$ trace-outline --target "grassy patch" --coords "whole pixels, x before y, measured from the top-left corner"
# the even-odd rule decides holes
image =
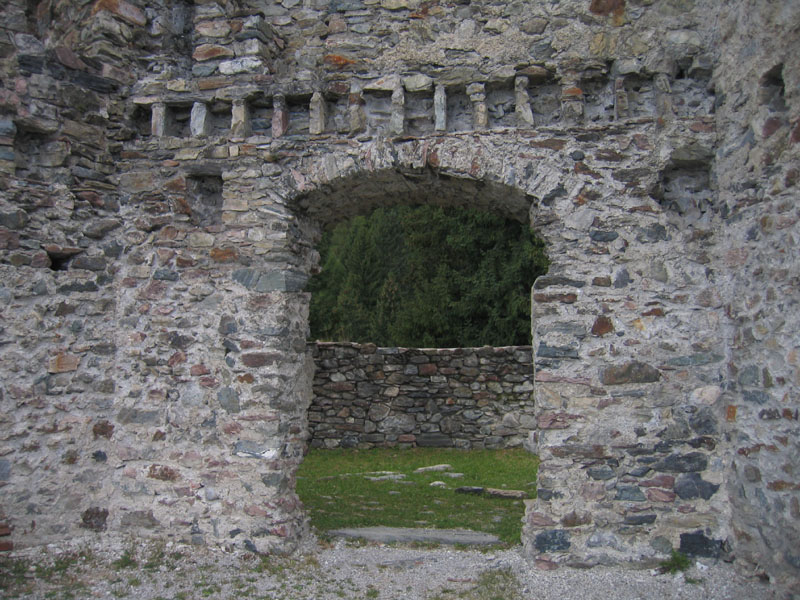
[[[111,565],[116,570],[131,568],[136,568],[138,565],[138,563],[134,557],[134,552],[131,550],[125,550],[120,558],[112,562]]]
[[[538,461],[535,456],[522,449],[463,451],[459,450],[418,448],[409,450],[386,449],[358,450],[311,450],[301,465],[297,477],[297,492],[309,511],[312,523],[320,532],[345,527],[382,526],[441,528],[463,528],[495,534],[504,542],[510,544],[519,543],[524,504],[521,500],[455,493],[454,489],[464,486],[524,490],[533,498]],[[452,478],[444,472],[413,473],[416,469],[444,463],[451,465],[450,473],[461,473],[464,477]],[[380,478],[383,471],[405,475],[402,479],[371,480],[366,477]],[[430,486],[433,481],[445,482],[443,487]]]
[[[23,559],[0,556],[0,590],[8,593],[13,588],[19,588],[25,585],[28,572],[29,563]]]
[[[675,550],[672,550],[670,558],[660,563],[661,571],[665,573],[675,574],[687,570],[691,565],[690,559],[682,553]]]
[[[45,598],[54,598],[69,599],[79,597],[87,586],[79,579],[83,565],[95,559],[89,551],[82,551],[50,555],[45,554],[36,559],[28,559],[0,557],[0,596],[9,598],[24,597],[35,589],[45,590],[43,594]]]

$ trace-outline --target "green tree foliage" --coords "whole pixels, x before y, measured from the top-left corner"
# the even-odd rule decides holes
[[[535,278],[547,272],[548,262],[542,242],[524,224],[479,211],[431,206],[402,207],[377,210],[368,217],[360,216],[325,233],[320,245],[322,272],[311,280],[311,329],[313,338],[341,341],[372,342],[382,346],[443,347],[530,344],[530,288]]]

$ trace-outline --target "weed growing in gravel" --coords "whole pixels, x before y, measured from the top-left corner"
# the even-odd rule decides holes
[[[120,558],[116,560],[111,563],[112,568],[118,570],[137,567],[138,563],[134,557],[134,551],[131,549],[126,549]]]
[[[22,559],[11,559],[4,557],[0,557],[0,590],[6,591],[23,585],[26,581],[26,575],[28,572],[28,563]]]
[[[443,588],[437,595],[429,600],[522,600],[521,588],[518,580],[510,569],[497,569],[482,572],[472,588],[462,592]]]
[[[67,599],[74,598],[87,588],[85,583],[79,579],[81,568],[94,561],[93,553],[88,549],[51,555],[45,553],[34,559],[10,558],[0,557],[0,597],[26,597],[36,589],[45,589],[44,598],[54,597]]]
[[[691,565],[690,559],[684,554],[673,549],[670,558],[665,560],[660,563],[661,572],[673,574],[687,570]]]

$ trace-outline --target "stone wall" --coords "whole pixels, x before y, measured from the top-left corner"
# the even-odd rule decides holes
[[[0,7],[0,348],[0,532],[2,548],[123,532],[272,551],[292,549],[308,530],[292,481],[308,438],[307,416],[314,368],[306,349],[308,326],[306,279],[317,270],[319,233],[337,220],[397,202],[481,207],[530,224],[546,241],[553,266],[532,289],[536,429],[526,443],[540,455],[539,498],[529,503],[522,543],[531,559],[542,566],[659,559],[670,546],[698,555],[731,556],[759,565],[784,586],[797,585],[798,420],[797,251],[798,76],[797,3],[762,0],[564,0],[560,2],[421,2],[417,0],[221,0],[203,3],[132,0],[69,2],[9,0]]]
[[[714,172],[719,190],[717,200],[725,214],[713,258],[725,308],[726,366],[723,401],[726,406],[726,431],[730,440],[726,481],[730,491],[733,543],[738,557],[762,568],[800,595],[800,471],[797,458],[800,454],[800,395],[797,390],[800,383],[800,315],[798,311],[800,274],[798,188],[800,180],[800,60],[796,25],[800,20],[800,6],[796,3],[737,3],[721,11],[717,41],[724,46],[715,79],[721,101],[716,114],[719,139]]]
[[[519,446],[536,426],[534,414],[532,351],[530,347],[435,349],[378,348],[371,344],[335,343],[318,343],[310,345],[315,360],[314,395],[309,411],[310,446],[327,448],[416,447],[499,448]]]

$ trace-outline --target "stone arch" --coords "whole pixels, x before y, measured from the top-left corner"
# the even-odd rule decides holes
[[[721,355],[714,341],[719,321],[711,315],[698,340],[692,341],[694,307],[714,304],[713,290],[706,286],[702,266],[690,262],[670,244],[680,225],[654,197],[664,166],[652,150],[659,142],[650,124],[641,124],[639,131],[579,132],[569,136],[527,135],[504,132],[366,144],[342,148],[322,148],[291,170],[286,208],[296,217],[306,271],[313,263],[314,238],[320,227],[353,213],[417,193],[436,202],[468,203],[476,200],[521,220],[527,207],[527,220],[546,241],[552,263],[550,272],[536,281],[531,292],[538,428],[526,445],[542,458],[538,498],[528,503],[523,539],[527,553],[538,561],[592,563],[660,556],[666,548],[697,544],[718,555],[727,531],[717,512],[724,503],[721,466],[711,459],[720,431],[716,405]]]

